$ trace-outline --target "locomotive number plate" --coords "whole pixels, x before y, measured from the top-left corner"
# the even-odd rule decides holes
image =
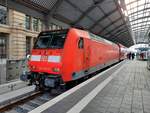
[[[47,61],[48,60],[48,56],[41,56],[41,61]]]

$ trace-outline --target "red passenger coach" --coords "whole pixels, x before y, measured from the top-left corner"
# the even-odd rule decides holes
[[[120,61],[126,59],[126,47],[121,44],[118,44],[119,48],[119,50],[120,56],[119,54],[120,58],[119,56]]]
[[[55,87],[65,83],[68,82],[72,81],[77,80],[105,67],[119,61],[120,59],[121,52],[120,50],[120,46],[114,43],[95,35],[86,31],[77,29],[75,28],[71,28],[67,30],[48,31],[42,32],[40,33],[32,51],[30,59],[28,64],[29,64],[30,73],[27,74],[25,78],[29,79],[31,84],[36,83],[41,86],[44,87]],[[25,77],[20,77],[23,78]]]

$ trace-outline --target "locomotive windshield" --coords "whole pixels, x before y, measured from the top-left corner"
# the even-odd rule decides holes
[[[37,49],[43,49],[48,48],[59,49],[63,48],[65,41],[67,33],[67,30],[63,31],[65,30],[61,31],[48,31],[40,33],[40,36],[39,34],[38,39],[35,44],[34,48]]]

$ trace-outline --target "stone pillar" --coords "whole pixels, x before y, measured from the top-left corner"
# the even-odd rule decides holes
[[[10,55],[11,59],[21,59],[25,57],[26,49],[26,37],[24,29],[25,29],[25,14],[10,9],[9,12],[10,20],[9,18],[10,24],[11,28],[12,26],[11,30],[10,41],[11,39],[10,46],[10,50],[11,48],[10,53],[11,51]]]
[[[31,46],[30,50],[32,50],[32,49],[34,45],[34,40],[33,42],[34,38],[33,36],[31,39],[31,44],[30,42]]]
[[[0,59],[0,84],[2,84],[6,82],[6,59]]]
[[[34,31],[33,26],[33,17],[31,17],[31,31]]]

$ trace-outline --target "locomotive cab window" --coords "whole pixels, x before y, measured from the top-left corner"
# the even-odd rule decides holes
[[[34,48],[38,49],[39,48],[45,49],[46,48],[59,49],[63,48],[65,41],[67,33],[66,29],[64,32],[64,30],[60,31],[62,30],[58,31],[55,31],[43,32],[39,35],[38,39],[35,44]]]
[[[78,47],[79,49],[83,49],[84,47],[84,42],[83,38],[80,38],[78,42]]]

